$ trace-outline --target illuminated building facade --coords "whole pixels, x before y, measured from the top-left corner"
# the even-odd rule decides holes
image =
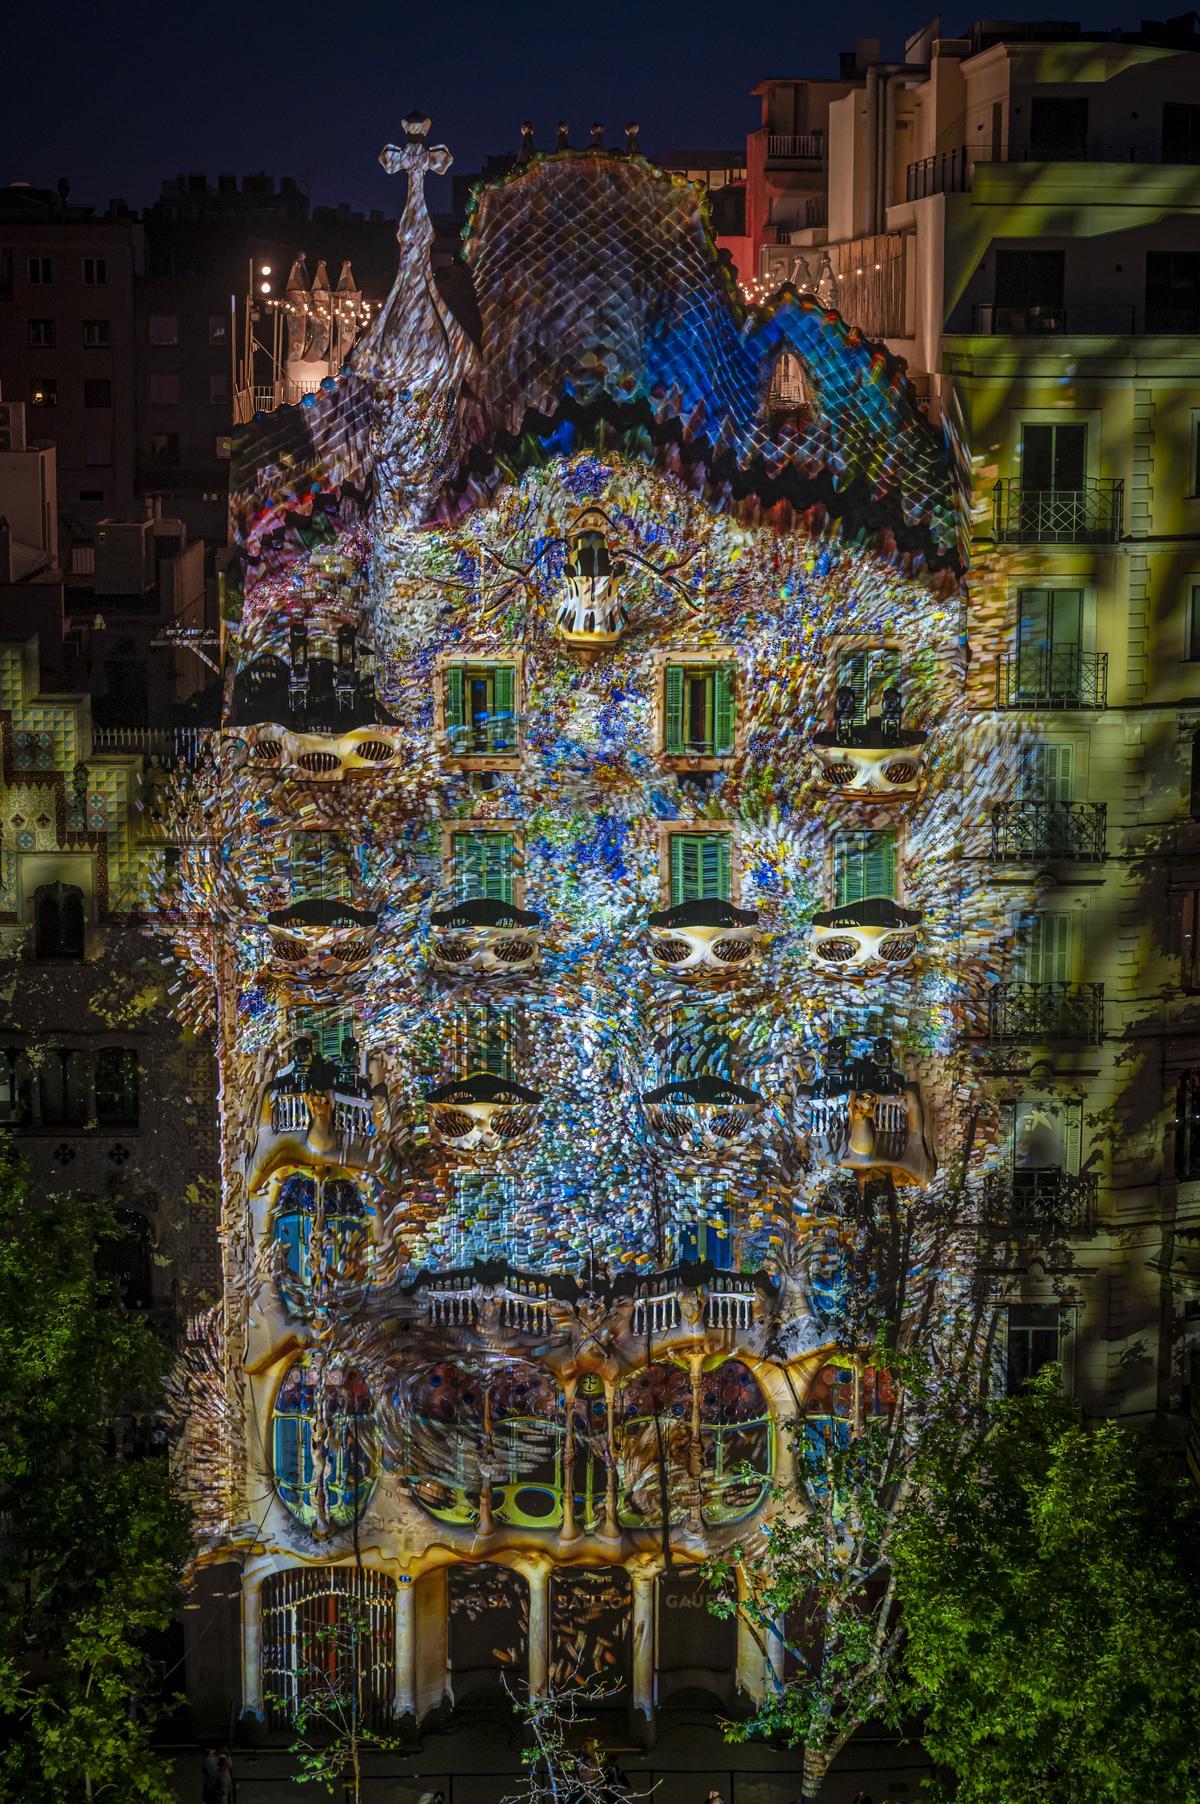
[[[863,89],[830,106],[827,226],[760,247],[760,286],[801,285],[827,260],[836,274],[836,305],[905,359],[912,380],[961,449],[972,501],[967,617],[972,720],[1024,719],[1027,744],[1019,794],[988,799],[995,915],[1010,917],[1024,945],[1008,981],[992,992],[981,1066],[1009,1119],[1007,1168],[993,1176],[994,1269],[1006,1283],[1011,1382],[1056,1350],[1083,1409],[1181,1433],[1200,1313],[1194,1252],[1197,1190],[1197,916],[1200,660],[1200,40],[1191,17],[1106,35],[1061,25],[977,25],[960,38],[913,37],[902,62],[868,68]]]
[[[179,882],[169,899],[198,1017],[214,1020],[220,1050],[225,1305],[209,1341],[192,1344],[184,1454],[201,1525],[201,1573],[230,1575],[240,1599],[240,1707],[279,1728],[310,1673],[317,1635],[354,1588],[370,1612],[369,1703],[376,1718],[419,1718],[517,1678],[535,1689],[598,1673],[644,1735],[674,1691],[699,1685],[726,1705],[761,1694],[775,1672],[750,1634],[695,1610],[698,1562],[771,1517],[773,1484],[804,1486],[805,1446],[840,1442],[893,1397],[871,1354],[877,1331],[949,1340],[972,1283],[979,1179],[957,1171],[969,1136],[983,1166],[995,1125],[973,1107],[961,1041],[979,1017],[978,982],[1006,957],[963,838],[983,829],[970,793],[957,505],[950,459],[895,362],[810,295],[747,312],[718,261],[700,190],[627,150],[526,150],[509,176],[478,190],[463,245],[477,312],[468,331],[433,278],[422,178],[450,161],[414,118],[380,160],[409,179],[394,292],[336,382],[247,426],[236,447],[234,511],[242,594],[229,634],[224,726],[184,788]],[[709,1628],[672,1636],[679,1609]]]

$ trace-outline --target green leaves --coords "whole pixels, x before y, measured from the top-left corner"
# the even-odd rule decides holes
[[[0,1707],[8,1720],[0,1761],[0,1799],[66,1801],[121,1796],[171,1804],[167,1767],[149,1745],[157,1709],[145,1637],[169,1623],[189,1543],[185,1512],[171,1496],[165,1458],[122,1456],[124,1444],[155,1417],[168,1354],[143,1320],[125,1310],[108,1282],[97,1276],[97,1253],[120,1232],[105,1204],[78,1197],[34,1198],[22,1170],[9,1158],[0,1163],[0,1510],[5,1518],[7,1584],[0,1589]]]

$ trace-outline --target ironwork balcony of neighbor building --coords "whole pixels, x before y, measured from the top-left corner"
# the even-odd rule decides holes
[[[767,160],[769,164],[807,165],[818,168],[823,166],[825,153],[824,134],[820,132],[793,134],[768,133]]]
[[[995,805],[991,814],[992,862],[1024,862],[1037,859],[1085,861],[1102,861],[1106,855],[1106,803],[1056,802],[1024,799]]]
[[[988,1036],[991,1041],[1030,1042],[1065,1038],[1098,1045],[1104,1037],[1103,1013],[1104,983],[1055,981],[1039,982],[1019,980],[995,984],[989,992]]]
[[[1075,646],[1059,647],[1036,646],[1025,648],[1000,660],[997,685],[997,707],[1001,709],[1030,710],[1101,710],[1107,707],[1108,653],[1083,652]]]
[[[1024,486],[1019,478],[998,479],[993,491],[993,536],[997,543],[1029,544],[1112,543],[1121,537],[1123,506],[1123,479],[1111,478],[1084,478],[1080,488],[1032,488]]]
[[[989,1230],[1009,1230],[1024,1235],[1032,1235],[1044,1230],[1085,1231],[1094,1226],[1098,1188],[1096,1174],[1088,1172],[1073,1174],[1056,1167],[1013,1168],[986,1174],[984,1192],[984,1221]]]
[[[973,163],[965,146],[958,147],[909,163],[906,174],[906,200],[910,202],[938,194],[969,191],[973,170]]]

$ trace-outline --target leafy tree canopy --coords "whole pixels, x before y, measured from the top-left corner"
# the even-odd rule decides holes
[[[1058,1370],[1050,1368],[1019,1397],[997,1405],[987,1433],[965,1447],[961,1436],[935,1430],[920,1446],[914,1489],[890,1549],[907,1637],[905,1656],[909,1701],[922,1712],[924,1742],[932,1758],[954,1775],[956,1804],[1183,1804],[1200,1795],[1200,1497],[1166,1453],[1110,1422],[1088,1431],[1059,1393]]]
[[[0,1164],[0,1500],[5,1582],[0,1588],[0,1798],[66,1804],[82,1799],[171,1800],[166,1767],[149,1745],[154,1716],[143,1639],[168,1623],[189,1541],[185,1513],[171,1495],[165,1459],[128,1456],[131,1424],[157,1410],[168,1353],[145,1321],[125,1309],[109,1272],[119,1265],[119,1229],[105,1204],[76,1196],[34,1197],[22,1167],[6,1156]]]

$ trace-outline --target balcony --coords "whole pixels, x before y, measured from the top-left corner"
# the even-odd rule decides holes
[[[812,931],[814,964],[829,973],[857,975],[873,969],[898,969],[910,963],[918,948],[921,911],[903,908],[888,898],[874,896],[843,907],[813,914]]]
[[[347,1038],[340,1061],[329,1060],[314,1052],[311,1040],[302,1035],[296,1041],[292,1062],[268,1085],[262,1099],[251,1174],[251,1190],[259,1189],[279,1166],[296,1163],[298,1143],[305,1157],[333,1158],[345,1163],[366,1163],[376,1131],[375,1110],[385,1096],[381,1086],[372,1086],[362,1071],[357,1043]]]
[[[1081,488],[1036,489],[1023,487],[1019,478],[999,479],[993,491],[993,537],[998,544],[1110,544],[1120,539],[1122,528],[1123,480],[1106,478],[1085,478]]]
[[[268,913],[266,919],[271,936],[273,961],[292,975],[313,977],[334,976],[361,968],[370,958],[375,945],[378,916],[377,910],[357,908],[347,902],[319,899],[302,900]]]
[[[1100,862],[1106,857],[1106,803],[1054,803],[1027,799],[994,806],[991,818],[993,863],[1043,860]]]
[[[882,699],[882,713],[857,721],[858,698],[854,688],[844,684],[837,692],[835,725],[832,732],[813,734],[812,749],[822,767],[822,779],[829,788],[845,794],[868,795],[874,800],[914,795],[919,787],[926,733],[901,727],[901,697],[898,685],[887,690]]]
[[[981,336],[1056,337],[1063,336],[1087,336],[1120,337],[1136,334],[1138,328],[1136,308],[1131,305],[1084,306],[1042,305],[1007,306],[989,302],[975,304],[972,317],[973,332]]]
[[[760,937],[757,913],[717,899],[686,902],[651,914],[648,920],[651,956],[657,965],[673,977],[707,979],[726,977],[744,972],[757,958]]]
[[[246,746],[246,760],[250,769],[273,775],[283,774],[305,782],[343,781],[350,774],[382,769],[398,760],[402,746],[398,729],[378,726],[360,728],[340,735],[314,732],[296,732],[277,726],[244,727],[241,734]]]
[[[767,141],[767,165],[820,169],[824,165],[825,147],[823,133],[781,134],[770,132]]]
[[[428,1099],[432,1130],[437,1139],[457,1153],[496,1151],[509,1148],[529,1139],[537,1124],[541,1093],[488,1072],[478,1071],[434,1089]]]
[[[1052,647],[1035,645],[1002,659],[998,670],[997,707],[1001,709],[1030,710],[1100,710],[1107,707],[1107,653],[1087,653],[1073,646]]]
[[[436,969],[457,975],[519,974],[536,966],[541,947],[541,915],[495,899],[479,898],[461,902],[431,915],[432,942],[431,960]]]
[[[703,1158],[720,1159],[748,1137],[765,1112],[765,1101],[757,1092],[720,1076],[705,1074],[690,1080],[674,1081],[643,1095],[648,1123],[653,1133],[672,1152]]]
[[[988,1038],[993,1042],[1025,1043],[1062,1039],[1099,1044],[1104,1038],[1103,1016],[1104,984],[1098,983],[1012,981],[993,985],[988,996]]]
[[[906,175],[906,200],[911,202],[942,193],[955,193],[969,191],[974,166],[964,145],[908,164]]]
[[[1031,1236],[1041,1231],[1086,1231],[1094,1225],[1098,1184],[1093,1173],[1070,1174],[1057,1167],[1015,1168],[986,1175],[983,1208],[985,1224],[991,1230],[1009,1230]]]
[[[843,1171],[889,1177],[896,1185],[928,1186],[937,1171],[937,1160],[927,1139],[921,1090],[894,1064],[891,1044],[885,1037],[875,1040],[872,1054],[851,1059],[846,1040],[837,1037],[829,1042],[824,1071],[809,1088],[809,1126],[816,1154]]]

